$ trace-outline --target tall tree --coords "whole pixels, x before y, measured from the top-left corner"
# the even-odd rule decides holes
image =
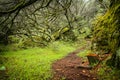
[[[27,36],[29,36],[33,33],[30,31],[37,30],[42,28],[36,27],[36,24],[39,25],[36,20],[38,20],[38,18],[41,18],[39,17],[44,14],[40,13],[37,12],[43,12],[41,11],[45,12],[45,16],[48,12],[49,14],[49,16],[53,17],[57,17],[57,15],[62,14],[66,14],[66,16],[68,12],[67,12],[71,4],[72,0],[16,0],[18,1],[14,0],[1,0],[0,3],[0,39],[1,37],[0,42],[4,42],[6,45],[8,42],[8,36],[10,35],[19,34],[23,34]],[[49,36],[49,34],[44,32],[44,29],[42,32],[41,30],[38,32],[43,33]],[[44,7],[44,11],[43,9]],[[35,34],[37,34],[36,32]]]

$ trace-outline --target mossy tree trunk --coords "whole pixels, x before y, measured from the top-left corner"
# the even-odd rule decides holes
[[[107,53],[111,52],[113,54],[110,60],[108,61],[110,65],[115,67],[116,68],[120,69],[120,55],[119,57],[120,52],[118,52],[118,50],[120,47],[120,0],[110,0],[110,5],[107,12],[106,11],[105,15],[100,17],[96,20],[94,25],[96,26],[93,29],[93,39],[92,43],[94,44],[94,42],[96,46],[96,50],[100,52],[102,51],[103,53],[107,52]]]
[[[117,34],[112,36],[117,39],[113,42],[117,44],[114,44],[116,45],[114,50],[113,48],[113,54],[111,58],[108,62],[110,63],[110,66],[112,66],[118,69],[120,69],[120,55],[119,57],[120,53],[120,48],[119,50],[120,44],[120,0],[111,0],[111,2],[110,9],[112,13],[111,12],[111,16],[114,16],[113,19],[114,17],[113,21],[114,19],[114,24],[115,30],[114,35],[115,33]],[[109,45],[112,46],[113,46],[113,45]],[[112,37],[111,36],[111,38],[112,38]]]

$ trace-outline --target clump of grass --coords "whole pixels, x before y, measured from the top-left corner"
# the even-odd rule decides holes
[[[87,57],[88,54],[92,53],[91,50],[86,50],[86,49],[82,51],[77,54],[78,56],[83,57]]]
[[[97,73],[98,75],[100,80],[120,80],[120,75],[119,77],[120,71],[120,70],[117,70],[110,67],[104,64],[101,66],[102,67],[98,69]]]
[[[98,76],[99,80],[120,80],[120,75],[119,77],[120,71],[120,70],[116,69],[112,67],[108,66],[108,61],[111,57],[110,55],[107,59],[101,62],[100,67],[99,66],[96,72]]]
[[[9,80],[49,80],[52,76],[52,71],[51,66],[52,68],[52,63],[56,60],[62,58],[68,54],[70,52],[76,49],[70,45],[71,44],[60,42],[55,42],[53,43],[47,47],[43,48],[37,48],[37,47],[35,48],[23,50],[13,51],[7,51],[1,54],[0,55],[1,59],[2,57],[2,62],[0,66],[4,65],[6,67],[8,76],[9,76]]]

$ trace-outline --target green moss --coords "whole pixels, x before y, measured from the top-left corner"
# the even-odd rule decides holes
[[[93,24],[94,24],[93,33],[93,37],[92,41],[94,45],[95,42],[97,44],[96,48],[98,48],[95,50],[99,51],[102,50],[104,52],[105,50],[109,51],[109,50],[114,53],[118,47],[120,34],[119,29],[120,25],[118,25],[118,22],[120,17],[118,13],[120,12],[120,3],[118,0],[113,6],[109,8],[109,9],[104,16],[101,16],[96,19]]]

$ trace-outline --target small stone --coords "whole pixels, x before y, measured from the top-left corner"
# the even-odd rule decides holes
[[[57,69],[55,70],[60,71],[62,69]]]
[[[97,79],[95,78],[93,78],[93,80]]]
[[[87,71],[84,70],[81,72],[85,73]]]

